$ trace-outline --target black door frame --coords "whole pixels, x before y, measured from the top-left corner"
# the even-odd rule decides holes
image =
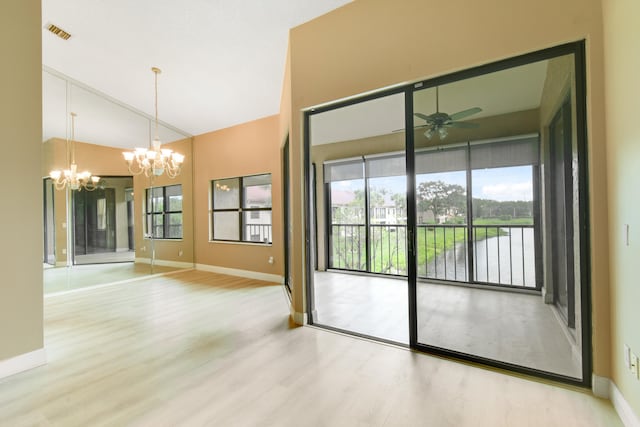
[[[44,224],[43,229],[43,263],[56,266],[55,227],[55,198],[54,196],[55,190],[53,182],[51,178],[43,178],[43,220]],[[50,262],[49,257],[49,244],[53,243],[53,263]],[[49,213],[51,215],[53,227],[49,227]],[[51,203],[48,203],[49,196],[49,192],[51,192]]]
[[[283,228],[284,270],[284,286],[287,291],[289,297],[291,300],[290,265],[290,214],[289,209],[290,211],[290,167],[289,163],[290,159],[290,148],[289,135],[287,135],[282,150],[282,174]]]
[[[588,171],[586,118],[586,86],[585,41],[581,40],[495,62],[408,85],[387,90],[338,103],[310,109],[303,114],[303,168],[305,187],[303,204],[306,211],[310,213],[311,197],[309,193],[311,168],[310,159],[310,116],[335,109],[402,92],[405,92],[405,129],[413,129],[413,91],[438,86],[473,77],[564,55],[573,55],[576,91],[576,127],[578,168],[579,198],[578,214],[580,227],[574,231],[580,234],[580,245],[578,249],[580,257],[580,301],[582,324],[581,330],[582,348],[582,378],[580,379],[450,350],[417,343],[417,296],[416,292],[417,272],[415,263],[416,251],[416,228],[415,169],[415,144],[413,132],[405,132],[406,165],[407,179],[407,231],[409,303],[409,327],[410,347],[427,353],[450,357],[533,376],[585,387],[591,387],[592,358],[591,321],[591,295],[588,190]],[[305,267],[306,300],[309,323],[313,324],[313,271],[314,262],[310,245],[310,233],[312,232],[308,215],[306,215],[305,228]],[[349,331],[341,331],[356,335]]]

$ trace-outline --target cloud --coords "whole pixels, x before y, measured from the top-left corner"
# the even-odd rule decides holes
[[[527,182],[499,184],[493,185],[486,185],[482,187],[482,198],[503,201],[531,201],[533,196],[532,181]]]

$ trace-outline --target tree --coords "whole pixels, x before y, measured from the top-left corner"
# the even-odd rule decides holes
[[[455,214],[464,210],[466,199],[465,190],[462,186],[455,184],[449,184],[442,181],[429,181],[418,184],[418,204],[420,209],[424,211],[431,211],[436,218],[442,215]]]
[[[406,194],[402,193],[395,193],[391,196],[396,208],[399,212],[406,212],[406,205],[407,203]]]

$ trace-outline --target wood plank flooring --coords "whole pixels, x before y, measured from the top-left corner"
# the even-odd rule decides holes
[[[106,284],[138,278],[143,278],[152,274],[158,274],[181,270],[177,268],[155,265],[152,272],[150,264],[127,262],[125,263],[75,265],[71,267],[48,267],[43,270],[43,277],[44,291],[45,295],[78,290],[83,288]]]
[[[581,378],[580,351],[574,351],[569,333],[560,324],[550,305],[544,303],[540,296],[450,285],[419,282],[417,290],[418,341],[424,344],[576,378]],[[314,272],[316,323],[405,344],[409,344],[408,295],[407,280],[378,276],[349,274],[334,272]]]
[[[45,342],[49,364],[0,381],[0,426],[388,426],[581,426],[622,426],[610,403],[583,392],[532,381],[310,327],[294,327],[288,320],[289,305],[281,287],[250,280],[196,271],[191,271],[45,298]]]

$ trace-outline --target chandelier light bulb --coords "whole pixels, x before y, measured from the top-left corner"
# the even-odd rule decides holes
[[[67,138],[66,144],[67,154],[67,158],[69,162],[68,169],[51,171],[49,175],[53,182],[56,189],[61,190],[69,189],[72,190],[81,190],[92,191],[96,189],[101,177],[94,176],[88,171],[84,171],[78,174],[78,168],[75,162],[75,136],[74,132],[75,126],[75,118],[78,114],[70,112],[71,122],[71,139]]]
[[[153,66],[152,70],[155,76],[155,136],[149,145],[149,149],[143,148],[137,148],[132,152],[123,152],[124,158],[132,175],[138,175],[143,174],[148,177],[153,176],[160,176],[166,173],[170,178],[174,178],[181,173],[181,169],[184,159],[184,155],[173,152],[173,150],[161,148],[161,142],[158,136],[158,96],[157,83],[158,75],[162,71],[158,68]]]

